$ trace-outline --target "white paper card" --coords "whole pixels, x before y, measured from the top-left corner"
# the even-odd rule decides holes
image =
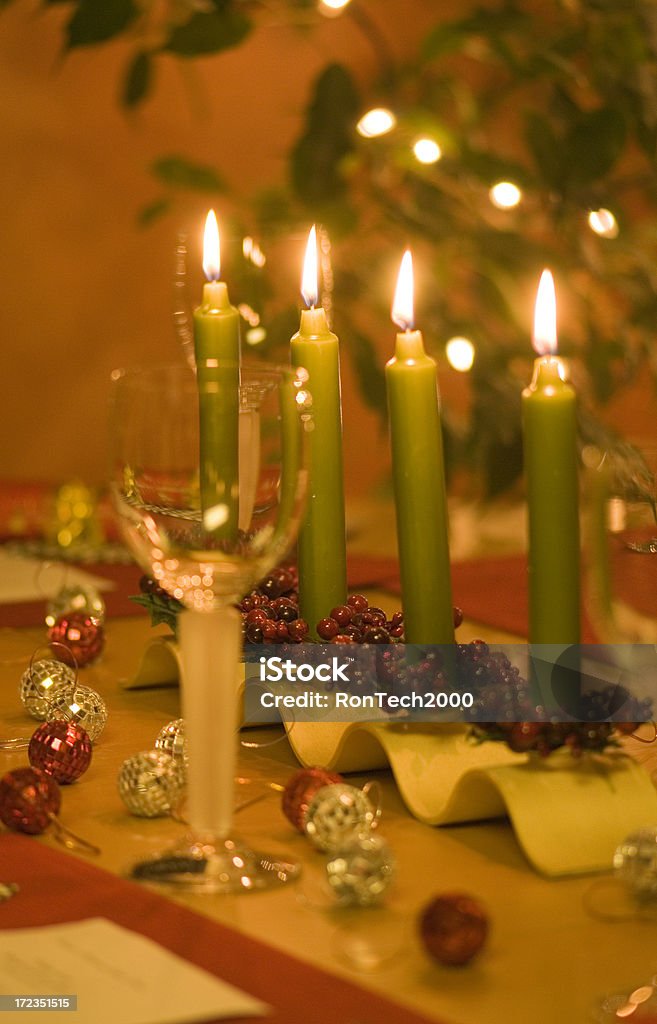
[[[105,919],[96,918],[70,923],[0,932],[0,993],[21,995],[77,995],[77,1011],[31,1010],[25,1013],[26,1024],[136,1024],[185,1024],[225,1017],[260,1016],[270,1011],[267,1005],[170,952],[155,942]],[[6,1021],[22,1019],[14,1012],[9,1012]],[[0,1011],[0,1024],[6,1016]]]
[[[112,590],[115,586],[113,582],[97,577],[75,567],[58,563],[43,562],[38,559],[20,556],[0,551],[0,604],[44,600],[54,597],[64,586],[69,587],[77,585],[94,587],[100,591]]]

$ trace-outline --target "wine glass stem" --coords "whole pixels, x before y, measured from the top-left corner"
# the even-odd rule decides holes
[[[180,615],[179,628],[182,662],[182,706],[189,757],[188,770],[188,816],[193,833],[224,838],[230,834],[234,803],[234,784],[238,721],[238,671],[240,662],[241,622],[239,612],[230,605],[207,611],[186,610]]]

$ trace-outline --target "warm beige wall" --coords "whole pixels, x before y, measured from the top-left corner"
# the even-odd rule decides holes
[[[119,74],[128,53],[123,43],[75,52],[59,65],[60,26],[69,8],[61,4],[44,11],[35,0],[17,0],[0,13],[0,133],[4,150],[0,168],[0,326],[3,352],[0,391],[3,425],[0,477],[60,481],[79,475],[91,482],[103,480],[107,383],[112,367],[180,357],[171,322],[172,255],[177,229],[201,224],[207,200],[194,198],[147,230],[136,227],[135,212],[158,192],[146,169],[153,158],[173,151],[218,166],[231,183],[246,194],[285,175],[285,153],[299,130],[311,80],[328,59],[346,60],[365,81],[374,74],[373,52],[351,18],[317,19],[313,31],[303,33],[281,23],[262,27],[237,51],[191,63],[200,88],[195,97],[178,62],[170,58],[161,60],[156,94],[135,117],[121,113],[116,102]],[[347,482],[351,490],[370,486],[379,474],[387,453],[374,419],[360,407],[349,370],[344,368]],[[420,0],[381,0],[368,8],[396,52],[409,52],[435,14],[435,6]]]

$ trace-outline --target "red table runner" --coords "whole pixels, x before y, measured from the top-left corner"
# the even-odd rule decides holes
[[[19,883],[20,893],[0,906],[0,927],[7,929],[54,924],[101,916],[150,938],[189,961],[273,1006],[273,1012],[265,1018],[239,1018],[243,1024],[349,1024],[426,1024],[429,1019],[370,992],[191,911],[133,883],[121,879],[82,860],[48,848],[36,840],[13,834],[0,834],[0,879]],[[259,899],[258,894],[246,894],[243,899]],[[310,914],[308,944],[312,943]]]
[[[466,618],[493,628],[526,637],[528,629],[528,606],[527,561],[525,555],[496,556],[451,563],[453,601],[462,609]],[[349,556],[349,581],[352,588],[378,587],[396,594],[401,593],[398,563],[394,559],[363,556]],[[584,612],[582,626],[582,643],[596,643],[595,633]]]
[[[454,600],[468,619],[521,636],[527,635],[528,607],[525,555],[517,555],[452,563],[452,585]],[[138,593],[141,570],[135,565],[83,565],[84,570],[115,582],[115,590],[104,593],[108,617],[115,617],[145,614],[144,609],[128,599]],[[400,595],[399,567],[396,559],[356,555],[348,555],[348,575],[350,591],[376,587]],[[44,617],[44,600],[10,605],[0,605],[0,625],[17,627],[42,624]],[[596,642],[592,631],[585,618],[582,643]]]

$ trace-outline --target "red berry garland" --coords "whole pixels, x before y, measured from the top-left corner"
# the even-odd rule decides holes
[[[544,756],[565,745],[576,757],[584,750],[601,751],[617,742],[616,736],[636,731],[637,724],[611,721],[606,690],[592,695],[590,712],[581,716],[590,720],[582,723],[560,722],[545,709],[533,703],[527,682],[504,653],[491,650],[485,641],[476,639],[468,643],[455,645],[456,689],[474,694],[475,702],[470,717],[473,738],[478,741],[492,740],[503,741],[515,752],[535,751]],[[396,610],[389,619],[381,608],[371,605],[363,594],[351,594],[343,605],[336,606],[315,625],[320,642],[338,645],[392,645],[394,650],[383,650],[374,687],[383,682],[394,693],[413,692],[452,691],[454,684],[443,671],[441,651],[437,648],[427,647],[419,660],[409,666],[402,661],[401,673],[397,671],[394,644],[404,644],[403,612]],[[292,567],[280,567],[271,573],[238,604],[242,614],[244,639],[247,644],[297,644],[311,641],[308,624],[299,616],[297,571]],[[140,586],[143,596],[135,599],[149,607],[153,622],[167,621],[175,631],[176,617],[182,606],[148,577],[143,577]],[[629,712],[625,702],[623,716],[628,719],[636,710],[636,723],[651,719],[649,702],[635,701]],[[464,619],[461,609],[454,607],[453,612],[454,627],[458,628]],[[353,670],[353,686],[362,683],[357,665]],[[396,714],[395,707],[384,705],[389,714]]]
[[[297,570],[293,567],[279,567],[262,580],[258,586],[242,599],[238,606],[242,614],[244,642],[248,644],[295,644],[311,642],[309,624],[299,616]],[[403,613],[396,610],[389,619],[381,607],[370,606],[368,599],[362,594],[351,594],[344,605],[336,606],[315,625],[320,642],[336,644],[391,644],[404,641]],[[175,617],[182,607],[179,602],[172,598],[150,577],[144,576],[140,582],[141,596],[135,600],[149,607],[154,624],[165,620],[175,629]],[[461,610],[454,607],[454,624],[457,628],[464,618]]]

